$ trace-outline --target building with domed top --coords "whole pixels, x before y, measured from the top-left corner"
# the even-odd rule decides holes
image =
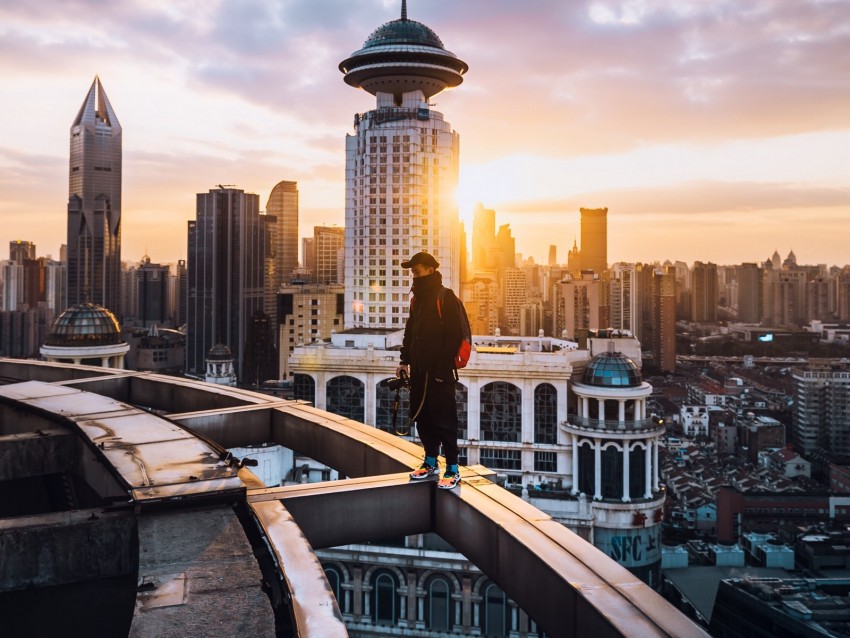
[[[229,347],[220,343],[211,347],[206,356],[206,372],[204,380],[209,383],[234,387],[237,385],[237,376],[234,365],[234,356]]]
[[[123,338],[116,318],[109,310],[98,305],[90,303],[75,304],[65,310],[53,323],[45,343],[40,349],[41,356],[48,361],[65,362],[87,365],[96,365],[109,368],[123,368],[125,356],[131,347]]]
[[[390,21],[376,29],[360,48],[339,64],[346,83],[376,96],[375,109],[354,116],[354,133],[346,137],[345,301],[345,328],[402,329],[408,309],[409,275],[399,264],[419,250],[432,254],[439,263],[444,285],[459,293],[460,277],[460,225],[454,195],[458,183],[459,137],[440,112],[433,111],[428,99],[445,89],[460,85],[469,66],[445,48],[439,37],[428,26],[408,18],[406,4],[402,3],[401,19]]]
[[[656,587],[660,582],[661,547],[661,527],[665,494],[659,483],[659,451],[665,431],[663,422],[651,418],[647,411],[647,403],[653,387],[643,380],[638,366],[631,358],[616,350],[616,340],[610,340],[607,351],[592,357],[571,385],[576,410],[561,427],[569,439],[572,465],[572,493],[592,498],[594,515],[593,544],[651,585]]]

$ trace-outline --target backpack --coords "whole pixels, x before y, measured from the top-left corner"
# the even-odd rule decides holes
[[[457,377],[457,370],[466,367],[469,361],[472,349],[471,334],[471,328],[465,308],[462,302],[452,293],[459,309],[458,315],[458,319],[460,330],[462,337],[460,345],[454,359],[455,376]],[[445,298],[447,289],[441,286],[437,298],[437,312],[442,322],[442,308]]]

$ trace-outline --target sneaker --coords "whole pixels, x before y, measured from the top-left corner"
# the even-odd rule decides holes
[[[453,473],[447,471],[443,476],[438,483],[437,487],[441,489],[451,489],[455,487],[460,482],[461,478],[459,473]]]
[[[438,476],[440,472],[439,467],[430,465],[424,462],[419,468],[410,473],[410,478],[416,480],[426,479],[432,476]]]

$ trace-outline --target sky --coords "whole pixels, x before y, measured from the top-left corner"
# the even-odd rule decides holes
[[[510,224],[519,253],[545,264],[550,243],[557,246],[559,262],[580,235],[579,207],[608,207],[608,261],[698,260],[726,264],[765,260],[777,249],[783,257],[792,249],[801,264],[850,264],[850,0],[408,0],[408,16],[431,27],[450,50],[470,65],[462,86],[431,98],[461,138],[460,216],[469,221],[476,201],[496,210],[498,225]],[[186,221],[194,218],[195,194],[227,183],[260,195],[261,209],[278,180],[293,180],[299,183],[301,235],[311,235],[313,225],[344,225],[344,138],[353,131],[353,114],[374,108],[374,97],[346,85],[338,66],[382,23],[399,18],[401,0],[0,0],[0,258],[11,239],[35,241],[39,255],[57,254],[65,238],[69,129],[95,76],[99,76],[123,129],[122,259],[170,262],[186,257]]]

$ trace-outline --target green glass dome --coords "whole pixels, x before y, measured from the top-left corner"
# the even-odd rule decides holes
[[[85,303],[72,306],[65,310],[53,323],[45,345],[50,346],[68,347],[83,346],[99,346],[123,343],[119,326],[115,316],[108,310],[96,304]]]
[[[215,345],[208,351],[206,359],[213,362],[221,362],[232,361],[234,357],[231,350],[227,345],[219,343]]]
[[[589,386],[606,387],[639,387],[643,383],[640,372],[634,361],[622,353],[616,352],[606,352],[596,356],[586,365],[582,378],[582,383]]]
[[[413,20],[401,19],[386,23],[374,31],[363,45],[363,49],[380,46],[393,45],[418,45],[444,49],[443,43],[433,30],[421,23]]]

